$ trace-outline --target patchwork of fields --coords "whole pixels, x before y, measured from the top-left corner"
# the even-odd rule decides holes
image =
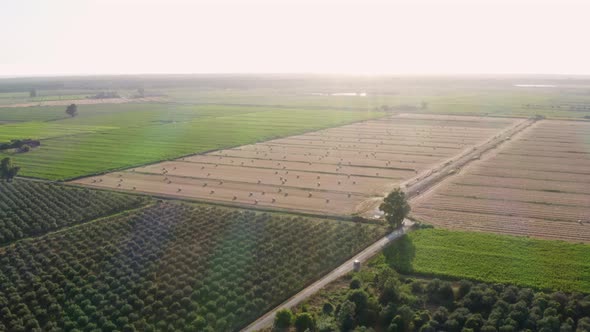
[[[457,176],[451,178],[423,197],[414,205],[413,215],[420,220],[438,226],[455,229],[482,231],[576,241],[590,242],[590,122],[550,121],[544,119],[515,137],[495,152],[468,167]]]
[[[345,215],[369,211],[374,207],[374,203],[394,188],[413,178],[424,176],[433,171],[434,167],[471,150],[476,145],[483,143],[524,120],[452,116],[435,116],[403,114],[395,116],[294,136],[197,155],[109,174],[75,180],[79,184],[214,201],[219,201],[252,206],[264,206],[299,211]]]
[[[0,143],[29,138],[42,141],[38,148],[0,151],[0,159],[10,157],[23,177],[70,181],[74,186],[20,178],[0,184],[0,331],[116,331],[234,331],[243,327],[390,232],[381,224],[343,221],[334,216],[374,216],[383,196],[398,186],[408,190],[415,218],[438,227],[414,231],[393,241],[374,261],[395,267],[399,272],[427,277],[458,278],[590,294],[590,245],[590,232],[590,122],[540,119],[590,118],[589,98],[585,90],[514,88],[511,81],[462,82],[459,90],[455,79],[431,81],[423,88],[395,78],[384,86],[367,81],[353,84],[331,78],[322,84],[305,85],[301,80],[221,78],[207,85],[208,78],[186,87],[179,83],[146,86],[155,98],[131,98],[143,81],[127,83],[119,99],[97,100],[85,98],[112,87],[82,84],[78,89],[40,90],[41,96],[30,98],[28,88],[0,90]],[[63,105],[78,103],[78,116],[69,118]],[[172,201],[181,198],[235,207]],[[285,213],[293,211],[323,216],[318,219]],[[403,310],[400,301],[387,309]],[[157,200],[144,194],[171,198]]]
[[[45,122],[28,122],[0,125],[0,141],[21,138],[41,139],[41,146],[26,153],[0,153],[0,158],[10,156],[22,169],[19,175],[54,180],[62,180],[175,158],[185,155],[241,145],[355,122],[382,116],[380,112],[361,112],[326,110],[308,110],[249,107],[206,107],[167,105],[139,105],[123,104],[102,109],[95,104],[96,112],[80,107],[80,115],[76,118],[59,120],[63,115],[63,108],[60,114],[51,109],[26,110],[21,116],[20,111],[0,109],[0,120],[20,119],[32,112],[35,118],[57,121]]]

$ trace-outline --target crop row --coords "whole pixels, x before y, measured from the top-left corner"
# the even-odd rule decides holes
[[[164,203],[125,213],[63,232],[48,235],[41,239],[20,242],[0,253],[0,328],[13,331],[38,328],[48,331],[77,329],[81,330],[204,331],[225,331],[238,329],[303,287],[312,280],[352,255],[383,234],[385,230],[379,226],[329,220],[317,220],[234,209]]]
[[[575,222],[586,219],[590,213],[590,208],[586,206],[567,206],[554,204],[522,202],[513,200],[496,200],[461,197],[454,197],[448,196],[436,195],[421,204],[420,207],[442,210],[500,215],[519,216],[542,219]]]
[[[471,197],[480,199],[501,200],[509,200],[518,202],[544,204],[548,205],[553,204],[563,206],[586,206],[590,199],[587,195],[562,192],[535,190],[504,188],[500,188],[492,186],[478,186],[450,184],[446,192],[438,195],[457,197]]]
[[[367,113],[338,111],[286,110],[271,110],[251,113],[242,113],[238,111],[231,115],[217,117],[195,118],[183,122],[169,121],[153,123],[145,123],[138,120],[138,125],[73,136],[58,137],[42,141],[41,147],[30,152],[13,156],[15,163],[22,167],[21,175],[50,179],[67,179],[167,159],[177,158],[184,155],[245,144],[353,122],[382,115],[378,113]],[[84,124],[117,127],[118,116],[113,115],[110,122],[105,120],[106,116],[86,117]],[[58,123],[64,126],[73,125],[78,120],[74,119],[69,122],[65,120]],[[167,106],[160,105],[163,114]]]
[[[531,236],[539,238],[566,240],[574,242],[585,242],[590,243],[590,229],[587,225],[572,222],[536,219],[520,216],[515,216],[487,214],[440,210],[436,210],[420,207],[418,220],[444,228],[471,231],[488,232],[524,236]]]
[[[590,263],[587,258],[590,257],[590,246],[559,241],[539,240],[522,237],[431,229],[425,229],[411,233],[385,251],[395,267],[406,273],[416,273],[433,276],[443,276],[455,278],[464,278],[493,283],[503,283],[545,289],[568,291],[590,292]],[[401,248],[405,248],[403,254],[395,255]]]
[[[115,213],[119,211],[136,207],[146,204],[147,198],[87,189],[83,189],[32,181],[21,180],[10,183],[0,183],[0,245],[27,237],[40,235],[61,228]]]

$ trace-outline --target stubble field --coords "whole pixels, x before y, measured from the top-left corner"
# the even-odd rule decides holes
[[[374,207],[374,202],[396,187],[413,178],[423,176],[436,167],[497,135],[503,130],[523,120],[471,117],[412,115],[405,114],[358,123],[209,153],[89,178],[77,179],[75,183],[93,186],[212,201],[229,202],[240,205],[269,207],[289,210],[340,215],[370,212]]]
[[[421,198],[414,208],[413,215],[422,221],[446,228],[481,231],[575,241],[590,242],[590,155],[590,123],[585,122],[551,121],[542,121],[523,132],[498,150],[487,157],[474,163],[458,176],[450,179],[438,188]]]

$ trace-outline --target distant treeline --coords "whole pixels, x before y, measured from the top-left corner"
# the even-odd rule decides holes
[[[306,74],[192,74],[190,75],[139,75],[56,77],[18,78],[0,78],[0,92],[28,92],[34,88],[38,90],[105,90],[109,89],[118,90],[133,90],[143,87],[147,89],[161,89],[177,87],[188,87],[201,90],[218,89],[253,89],[260,88],[276,90],[281,89],[287,89],[293,91],[313,92],[326,90],[335,91],[364,91],[373,95],[384,95],[397,94],[411,88],[425,88],[439,90],[443,88],[447,91],[454,89],[488,89],[492,88],[503,89],[520,89],[512,87],[517,77],[463,77],[453,76],[443,77],[375,76],[322,75]],[[538,77],[522,76],[526,80],[536,84],[544,84],[557,85],[564,88],[570,86],[590,85],[590,78],[582,77],[574,79],[564,76]]]
[[[557,109],[561,110],[578,111],[587,112],[585,111],[590,111],[590,104],[573,104],[557,105],[535,104],[525,104],[524,103],[523,108],[528,109]]]
[[[86,97],[89,99],[105,99],[116,98],[120,98],[120,95],[115,91],[106,91],[108,92],[103,91],[98,93],[95,95]]]

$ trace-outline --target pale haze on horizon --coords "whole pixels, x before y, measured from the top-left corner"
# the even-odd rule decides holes
[[[365,74],[505,74],[513,73],[534,74],[590,74],[590,46],[586,41],[590,26],[590,2],[567,0],[513,1],[503,0],[439,1],[433,0],[301,1],[173,0],[104,0],[100,1],[78,0],[4,0],[0,8],[0,76],[167,73],[342,73]]]

